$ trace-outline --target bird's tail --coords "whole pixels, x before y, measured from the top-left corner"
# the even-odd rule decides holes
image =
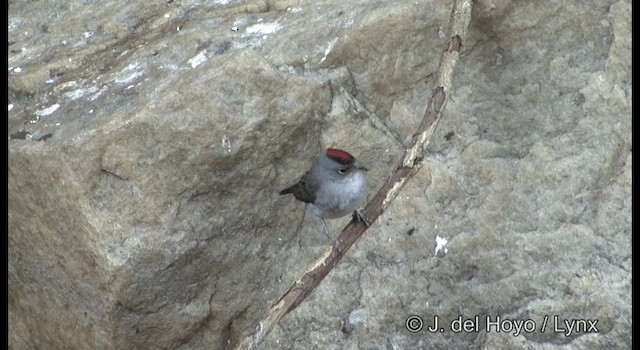
[[[280,195],[290,194],[294,192],[294,189],[296,185],[294,185],[289,187],[285,189],[284,189],[279,192]]]

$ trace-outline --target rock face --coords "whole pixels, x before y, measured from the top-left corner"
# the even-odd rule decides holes
[[[9,2],[9,348],[14,349],[230,349],[257,327],[267,310],[301,273],[329,248],[317,219],[304,213],[303,205],[276,193],[297,179],[318,152],[328,146],[345,147],[371,168],[369,190],[373,194],[385,180],[422,118],[447,32],[451,2],[434,1],[327,1],[309,1],[24,2]],[[282,321],[261,347],[267,349],[445,348],[622,349],[631,345],[631,1],[569,1],[547,2],[475,1],[470,29],[454,79],[454,90],[427,154],[424,168],[403,188],[399,197],[309,298]],[[419,324],[412,314],[423,319],[423,330],[411,333],[406,326]],[[336,236],[347,218],[329,222]],[[443,331],[428,332],[436,317]],[[464,324],[471,328],[457,332],[452,327]]]

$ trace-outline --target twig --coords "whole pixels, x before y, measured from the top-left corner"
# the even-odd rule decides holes
[[[437,72],[435,86],[424,117],[414,136],[412,145],[404,154],[385,183],[366,207],[366,215],[372,224],[388,207],[408,179],[414,175],[421,167],[426,149],[439,121],[446,103],[446,97],[451,88],[454,69],[463,44],[471,17],[472,0],[455,0],[450,20],[450,39],[447,46],[442,55]],[[367,228],[363,225],[351,222],[343,231],[339,238],[342,243],[339,251],[334,248],[324,257],[319,260],[292,285],[272,306],[267,317],[259,323],[255,331],[241,342],[237,349],[256,349],[283,317],[298,306],[319,284],[340,260]]]

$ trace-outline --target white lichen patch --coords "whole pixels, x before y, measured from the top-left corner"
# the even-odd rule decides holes
[[[245,32],[249,35],[266,35],[275,33],[279,31],[283,27],[279,23],[275,22],[270,22],[266,23],[258,23],[250,26],[246,28]]]
[[[70,100],[75,100],[83,97],[88,95],[96,93],[99,89],[94,86],[93,86],[86,88],[82,88],[67,92],[63,95],[66,98]]]
[[[40,117],[46,116],[51,114],[55,112],[60,106],[60,105],[56,103],[48,107],[35,111],[35,114]]]
[[[338,40],[338,38],[335,38],[331,41],[330,41],[325,49],[324,54],[320,61],[321,63],[325,61],[328,55],[334,47]]]
[[[189,66],[190,64],[191,68],[195,68],[201,64],[207,61],[207,59],[208,59],[206,50],[202,50],[195,56],[188,60]]]
[[[448,243],[447,239],[439,236],[436,236],[436,243],[435,254],[436,256],[441,249],[445,255],[448,251],[448,249],[444,246]]]
[[[116,75],[120,77],[114,80],[115,83],[122,84],[129,84],[133,82],[144,74],[144,70],[139,62],[134,62],[125,67],[121,72]]]

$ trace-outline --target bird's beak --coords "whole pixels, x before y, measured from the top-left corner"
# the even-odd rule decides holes
[[[356,160],[353,164],[353,165],[356,170],[368,171],[369,169],[363,164],[357,161]]]

